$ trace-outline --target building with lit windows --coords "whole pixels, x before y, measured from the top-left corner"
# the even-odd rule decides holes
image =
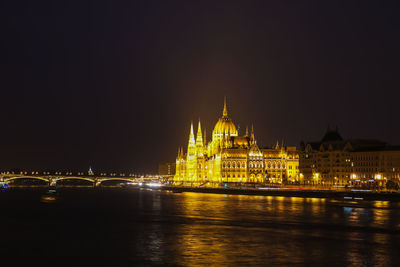
[[[307,184],[328,185],[374,187],[380,187],[385,186],[388,181],[396,183],[400,183],[400,146],[392,146],[384,142],[376,140],[366,140],[362,139],[344,140],[339,133],[337,129],[333,130],[329,128],[320,142],[300,143],[300,174],[303,183]]]
[[[253,127],[250,134],[247,127],[244,135],[239,135],[235,125],[229,117],[225,100],[222,116],[217,122],[213,130],[211,140],[207,142],[205,132],[202,134],[200,121],[198,124],[197,135],[194,134],[193,123],[191,124],[188,144],[186,153],[183,148],[178,148],[178,155],[176,159],[176,173],[174,177],[174,185],[180,185],[203,186],[217,186],[223,184],[266,183],[274,183],[278,184],[299,181],[299,156],[296,147],[286,147],[277,143],[276,146],[269,148],[259,148],[256,142]]]

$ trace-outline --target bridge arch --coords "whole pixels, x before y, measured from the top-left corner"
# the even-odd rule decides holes
[[[88,181],[92,183],[96,182],[95,181],[95,179],[91,178],[81,177],[77,177],[71,176],[73,177],[57,177],[52,180],[57,183],[58,181],[67,180],[83,180]]]
[[[96,184],[99,185],[103,182],[108,181],[118,181],[133,182],[137,182],[137,179],[133,178],[101,178],[96,180]]]
[[[19,179],[28,179],[41,180],[47,182],[49,182],[50,179],[45,177],[31,176],[16,176],[12,177],[4,178],[4,182],[8,183],[8,182]]]

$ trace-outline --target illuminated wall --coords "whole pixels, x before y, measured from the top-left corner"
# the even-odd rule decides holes
[[[300,176],[302,176],[304,184],[332,185],[341,186],[384,186],[390,180],[397,183],[400,183],[400,147],[392,146],[380,141],[374,140],[364,140],[360,139],[350,140],[343,140],[338,132],[329,129],[320,142],[311,142],[301,145],[300,154]]]

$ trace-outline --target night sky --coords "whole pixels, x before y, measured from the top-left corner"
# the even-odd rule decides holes
[[[400,144],[399,100],[400,80],[400,5],[396,1],[303,1],[246,1],[87,1],[3,1],[0,5],[1,43],[0,78],[0,169],[58,169],[87,170],[90,165],[94,170],[146,172],[157,172],[158,162],[175,161],[178,146],[186,147],[191,119],[197,125],[199,117],[209,139],[215,123],[222,114],[223,100],[226,95],[230,116],[243,135],[246,125],[253,124],[257,141],[260,146],[269,146],[282,139],[289,145],[299,145],[300,140],[309,141],[319,140],[328,126],[338,126],[343,138],[378,138],[393,144]]]

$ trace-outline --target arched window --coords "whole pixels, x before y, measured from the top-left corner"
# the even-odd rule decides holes
[[[253,166],[252,162],[251,164],[250,162],[249,167],[252,168]]]

